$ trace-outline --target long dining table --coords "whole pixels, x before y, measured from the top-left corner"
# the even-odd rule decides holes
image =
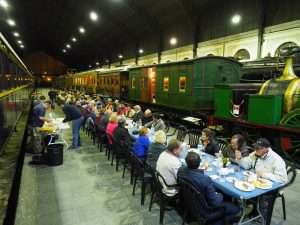
[[[199,154],[201,158],[201,164],[199,169],[203,169],[205,163],[206,167],[203,172],[211,178],[216,189],[228,196],[234,199],[237,199],[240,204],[241,210],[241,216],[239,220],[238,225],[248,224],[256,220],[261,219],[263,225],[267,223],[266,222],[260,210],[260,198],[264,195],[273,191],[278,190],[285,184],[274,181],[269,181],[272,182],[271,187],[262,189],[254,186],[253,190],[242,190],[236,187],[236,182],[242,182],[247,180],[250,171],[241,168],[238,164],[230,163],[225,167],[221,166],[218,158],[202,151],[201,148],[195,149],[191,148],[185,143],[183,143],[183,152],[180,159],[183,165],[185,165],[185,157],[189,151],[193,151]],[[256,204],[257,216],[249,218],[246,217],[247,201],[251,200],[256,199]],[[128,128],[129,132],[132,137],[137,138],[138,134],[135,132],[139,129],[137,127],[129,126]],[[152,142],[154,133],[149,131],[148,137],[149,135],[150,142]]]

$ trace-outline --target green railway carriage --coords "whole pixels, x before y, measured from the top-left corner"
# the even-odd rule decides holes
[[[191,111],[204,111],[209,112],[213,110],[213,106],[214,94],[213,90],[216,83],[226,83],[239,82],[240,78],[241,64],[233,60],[222,57],[204,57],[196,59],[173,63],[159,64],[161,65],[134,68],[130,70],[129,79],[130,86],[129,95],[129,99],[142,102],[153,103],[164,106],[174,108]]]

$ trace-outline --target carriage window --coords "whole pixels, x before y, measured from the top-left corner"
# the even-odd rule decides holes
[[[183,93],[186,92],[186,83],[187,79],[186,76],[180,76],[179,79],[179,92]]]
[[[133,89],[135,89],[135,78],[132,78],[131,83],[132,90]]]
[[[169,77],[164,77],[163,80],[163,91],[168,92],[169,90]]]

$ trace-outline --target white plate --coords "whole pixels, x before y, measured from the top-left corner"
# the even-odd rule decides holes
[[[209,175],[211,179],[215,180],[216,179],[220,178],[220,176],[213,174],[214,175]]]
[[[234,183],[234,187],[235,187],[240,190],[242,191],[249,192],[255,190],[255,189],[254,185],[251,184],[247,182],[243,181],[237,181]],[[244,183],[247,184],[247,187],[246,187],[243,185]]]

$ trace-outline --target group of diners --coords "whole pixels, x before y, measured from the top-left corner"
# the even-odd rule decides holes
[[[167,195],[172,196],[178,194],[178,187],[169,187],[177,184],[180,179],[188,180],[197,190],[203,194],[210,207],[223,207],[225,210],[225,219],[229,224],[233,223],[240,213],[240,209],[238,201],[231,201],[231,198],[220,192],[216,189],[211,178],[200,169],[201,157],[198,153],[192,151],[187,153],[184,164],[182,161],[182,143],[174,138],[167,140],[166,127],[164,122],[159,113],[152,113],[150,109],[146,109],[144,113],[139,105],[131,106],[125,103],[121,103],[117,100],[105,99],[99,95],[91,96],[76,92],[62,92],[57,96],[67,104],[74,105],[79,108],[83,116],[83,126],[88,126],[92,124],[96,131],[101,130],[107,132],[109,145],[114,140],[125,149],[131,149],[133,154],[160,174],[166,182],[168,186],[163,185],[163,192]],[[234,134],[231,139],[227,148],[221,150],[230,158],[231,162],[236,164],[245,169],[254,171],[258,177],[268,179],[275,182],[286,183],[288,179],[285,161],[272,149],[270,142],[264,138],[259,138],[251,148],[248,147],[245,138],[240,134]],[[203,146],[203,150],[206,154],[215,155],[220,153],[219,147],[215,135],[214,131],[208,128],[204,128],[199,141]],[[266,220],[270,213],[267,206],[274,200],[274,193],[270,192],[259,198],[260,204],[260,211]],[[139,135],[134,135],[126,128],[128,119],[141,125],[139,129],[134,131]],[[211,223],[216,225],[223,224],[223,219]],[[152,138],[150,141],[150,129],[152,132]]]

